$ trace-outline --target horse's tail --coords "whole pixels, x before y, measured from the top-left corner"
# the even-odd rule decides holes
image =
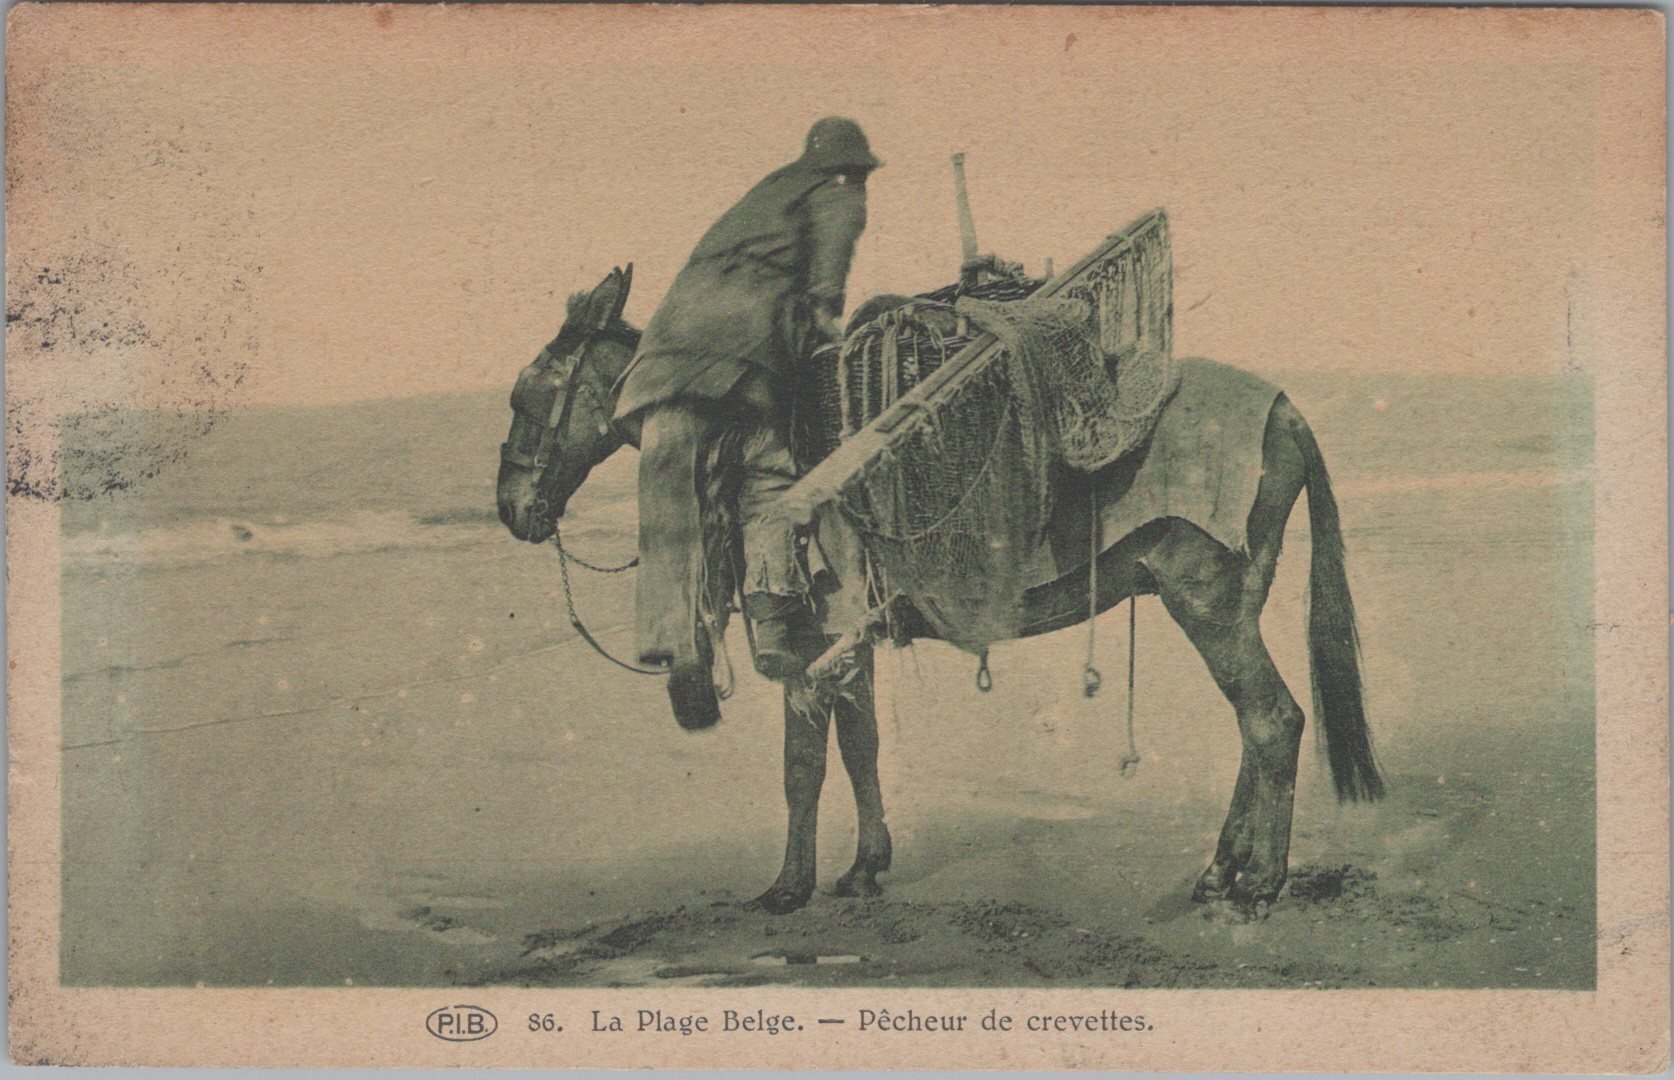
[[[1314,711],[1339,801],[1375,800],[1383,796],[1385,788],[1374,757],[1364,704],[1360,650],[1353,604],[1347,579],[1339,514],[1323,457],[1312,431],[1299,414],[1294,428],[1304,464],[1310,523],[1312,552],[1308,613],[1308,634]]]

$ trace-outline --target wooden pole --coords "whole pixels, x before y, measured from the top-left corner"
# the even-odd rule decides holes
[[[974,220],[970,204],[964,169],[965,154],[961,152],[953,154],[951,159],[955,185],[955,193],[962,252],[962,265],[976,258],[979,252]]]
[[[886,630],[886,613],[890,600],[868,611],[858,624],[835,640],[828,649],[812,662],[805,671],[805,676],[811,680],[825,680],[841,674],[843,668],[855,649],[876,640],[877,635]]]
[[[974,222],[967,187],[964,168],[965,154],[961,152],[953,154],[951,160],[954,178],[956,205],[961,241],[961,260],[959,279],[962,288],[969,287],[979,282],[973,261],[978,257],[979,251]],[[960,337],[969,336],[969,324],[963,315],[956,319],[956,332]]]

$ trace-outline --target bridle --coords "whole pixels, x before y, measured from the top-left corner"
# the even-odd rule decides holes
[[[551,362],[550,347],[521,375],[513,392],[514,406],[514,421],[528,423],[530,418],[523,410],[515,407],[516,400],[526,389],[526,380],[532,375],[546,374],[561,390],[556,393],[532,451],[526,452],[513,442],[518,423],[501,448],[501,461],[533,471],[536,494],[535,515],[543,517],[551,512],[550,504],[543,492],[545,473],[557,444],[559,433],[567,427],[580,381],[578,377],[580,364],[593,341],[589,334],[562,360]]]
[[[570,581],[569,564],[572,560],[585,569],[602,574],[621,573],[639,566],[638,556],[619,566],[599,566],[570,554],[563,546],[559,521],[544,490],[545,470],[551,462],[561,432],[567,430],[580,382],[580,364],[598,335],[587,334],[579,344],[559,361],[551,361],[550,345],[520,377],[513,393],[514,403],[528,387],[525,380],[534,375],[543,375],[560,387],[547,411],[546,420],[531,451],[521,450],[514,439],[518,423],[531,422],[524,410],[514,407],[514,427],[501,449],[501,461],[533,472],[535,495],[531,512],[537,519],[553,521],[553,545],[559,556],[563,595],[572,629],[603,658],[631,672],[646,675],[667,675],[667,669],[642,667],[620,659],[604,649],[587,628],[576,610]]]

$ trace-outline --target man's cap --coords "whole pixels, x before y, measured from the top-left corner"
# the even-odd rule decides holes
[[[879,167],[884,163],[871,152],[866,136],[857,123],[851,119],[833,116],[824,118],[816,122],[809,131],[802,160],[813,167],[832,172],[861,169],[870,170]]]

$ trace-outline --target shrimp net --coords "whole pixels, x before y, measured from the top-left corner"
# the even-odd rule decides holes
[[[827,452],[844,437],[867,425],[980,335],[992,335],[984,355],[927,395],[889,431],[887,444],[840,484],[839,505],[860,531],[883,596],[902,595],[936,636],[977,653],[1022,631],[1025,592],[1035,579],[1053,508],[1055,469],[1099,470],[1143,445],[1178,379],[1168,348],[1167,235],[1162,225],[1153,244],[1131,243],[1108,266],[1094,265],[1052,296],[1036,296],[1040,282],[1006,282],[913,298],[859,328],[815,370]]]

